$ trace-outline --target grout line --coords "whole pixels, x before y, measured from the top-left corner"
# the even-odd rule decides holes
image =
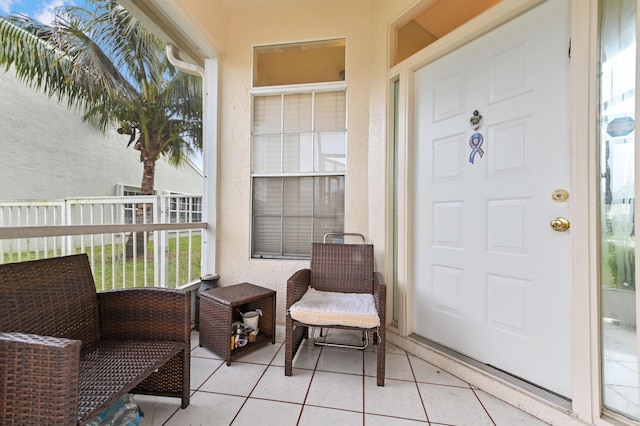
[[[470,385],[469,384],[469,388],[473,393],[475,397],[493,424],[495,426],[496,424],[492,417],[487,408],[482,401],[476,392],[476,390]]]
[[[320,358],[322,354],[323,347],[320,347],[320,353],[317,358],[314,367],[312,371],[311,378],[308,385],[299,415],[297,420],[296,425],[300,424],[300,423],[304,409],[313,381]],[[298,351],[296,351],[296,355],[298,355],[300,348],[299,346]],[[292,375],[293,373],[293,365],[292,366]],[[293,363],[294,360],[292,360],[292,365]]]
[[[430,425],[431,423],[429,419],[429,415],[427,411],[423,396],[422,396],[416,375],[408,352],[405,351],[405,355],[411,371],[416,388],[419,397],[427,420],[427,424]]]

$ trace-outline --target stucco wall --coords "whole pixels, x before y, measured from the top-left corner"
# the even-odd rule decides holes
[[[386,214],[385,209],[386,162],[387,24],[410,5],[411,1],[358,0],[300,1],[290,2],[284,7],[257,7],[238,10],[223,10],[218,3],[206,5],[201,0],[189,3],[199,14],[191,20],[205,24],[209,16],[226,15],[227,30],[223,40],[217,43],[220,53],[220,118],[218,170],[219,183],[217,236],[218,242],[217,269],[223,285],[247,281],[278,290],[278,322],[284,321],[284,301],[286,293],[286,280],[296,269],[309,266],[306,261],[251,260],[250,255],[251,194],[250,190],[251,162],[251,63],[253,46],[342,37],[346,38],[347,88],[348,168],[346,187],[346,231],[363,233],[376,247],[376,257],[379,271],[384,268]]]
[[[68,197],[116,195],[116,183],[140,187],[143,171],[138,152],[127,147],[128,137],[119,135],[114,131],[106,135],[83,122],[79,113],[68,109],[66,103],[60,103],[18,81],[11,70],[6,73],[0,71],[0,160],[0,200],[35,199],[58,199]],[[197,194],[202,193],[202,173],[191,165],[186,165],[176,169],[163,160],[157,162],[155,186],[159,193],[165,190]]]
[[[250,260],[250,165],[251,99],[250,94],[252,45],[271,44],[329,38],[347,37],[347,122],[348,136],[345,227],[347,231],[368,234],[367,150],[368,142],[368,109],[367,105],[369,78],[368,71],[370,53],[369,36],[369,25],[371,21],[371,7],[369,2],[336,0],[326,2],[303,2],[292,4],[288,7],[246,11],[241,14],[231,16],[226,46],[221,61],[221,125],[219,222],[218,235],[220,241],[218,269],[224,283],[248,281],[276,289],[278,293],[278,321],[283,323],[285,310],[286,280],[295,270],[308,266],[308,262],[257,260]],[[310,19],[299,19],[305,15]]]

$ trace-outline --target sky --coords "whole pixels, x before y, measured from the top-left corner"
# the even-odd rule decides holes
[[[24,14],[41,22],[50,24],[53,19],[53,10],[57,7],[63,5],[67,5],[76,3],[72,0],[0,0],[0,15],[20,14]]]
[[[24,14],[41,22],[49,25],[53,20],[54,16],[53,12],[55,8],[64,5],[72,5],[74,4],[83,5],[85,0],[0,0],[0,16],[5,16],[15,14]],[[196,154],[192,160],[202,171],[202,159],[200,154]]]

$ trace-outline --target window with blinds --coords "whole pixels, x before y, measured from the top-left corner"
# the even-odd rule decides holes
[[[345,90],[327,91],[313,91],[307,86],[305,92],[294,93],[290,91],[253,96],[252,155],[252,258],[308,258],[312,241],[321,241],[326,232],[344,232],[344,196],[346,165],[346,96]]]

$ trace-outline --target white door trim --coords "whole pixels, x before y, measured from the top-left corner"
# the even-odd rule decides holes
[[[597,106],[597,91],[598,45],[597,41],[598,23],[598,0],[573,0],[571,30],[572,39],[571,54],[571,164],[572,203],[571,207],[572,229],[572,346],[574,350],[572,357],[573,412],[586,422],[605,425],[611,423],[602,420],[601,391],[599,359],[600,349],[598,255],[598,201],[597,132],[596,128]]]

